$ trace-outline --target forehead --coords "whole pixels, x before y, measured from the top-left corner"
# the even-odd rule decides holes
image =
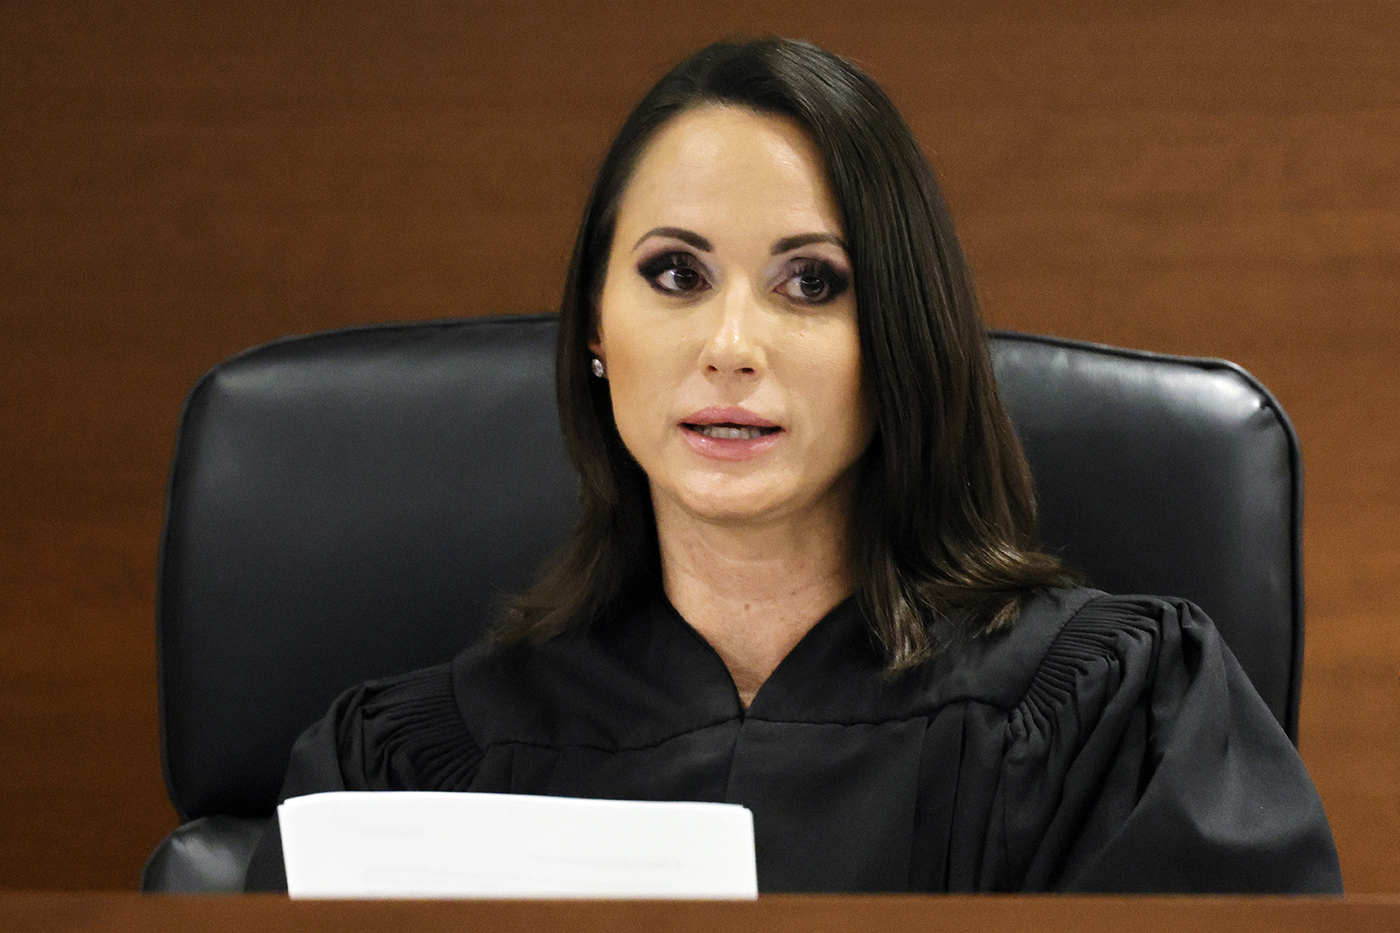
[[[787,232],[829,232],[840,236],[843,228],[820,154],[805,130],[794,119],[733,106],[707,105],[681,113],[662,128],[644,149],[619,203],[618,220],[619,234],[628,228],[662,223],[679,226],[730,225],[782,227]]]

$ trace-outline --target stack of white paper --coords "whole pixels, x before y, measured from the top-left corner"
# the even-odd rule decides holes
[[[494,794],[406,792],[335,792],[288,799],[278,810],[290,896],[307,898],[360,897],[756,898],[757,892],[752,813],[734,804],[619,801]]]

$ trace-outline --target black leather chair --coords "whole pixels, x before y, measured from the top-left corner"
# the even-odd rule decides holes
[[[276,341],[220,363],[196,385],[187,401],[172,466],[159,591],[160,682],[164,761],[169,794],[184,823],[156,849],[142,874],[144,891],[238,891],[247,857],[274,808],[291,743],[341,690],[359,681],[444,661],[481,633],[498,596],[526,585],[539,561],[564,537],[575,516],[575,481],[559,437],[552,390],[554,318],[532,315],[354,328]],[[1302,659],[1301,470],[1297,440],[1280,406],[1256,380],[1231,363],[1148,354],[1050,338],[1001,333],[992,338],[997,375],[1038,480],[1044,539],[1104,590],[1184,596],[1206,608],[1281,723],[1295,742]]]

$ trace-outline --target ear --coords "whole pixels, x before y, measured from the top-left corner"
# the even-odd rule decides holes
[[[600,327],[598,311],[595,304],[592,314],[592,326],[590,338],[587,345],[591,353],[606,364],[606,357]]]

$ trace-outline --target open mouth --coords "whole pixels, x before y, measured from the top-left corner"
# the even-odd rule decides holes
[[[728,423],[702,424],[684,423],[683,427],[687,430],[709,438],[729,440],[753,440],[776,433],[782,429],[776,426],[772,427],[763,427]]]

